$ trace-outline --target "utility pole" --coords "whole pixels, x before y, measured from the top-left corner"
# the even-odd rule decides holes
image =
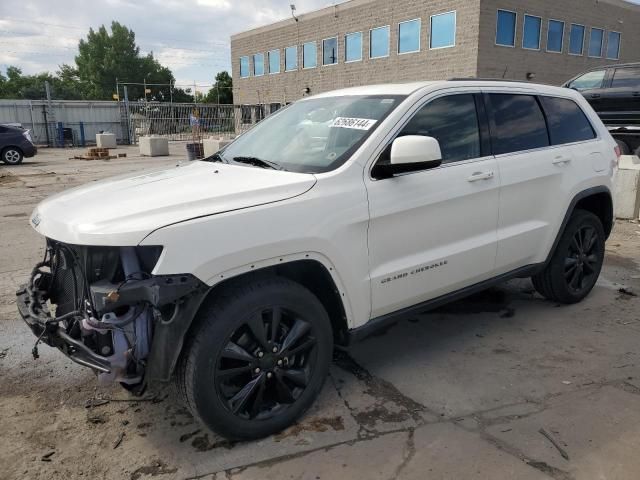
[[[48,112],[47,125],[45,126],[47,130],[47,136],[49,139],[49,124],[53,124],[55,129],[56,123],[55,112],[53,111],[50,85],[48,81],[45,81],[45,89],[47,100],[47,106]],[[53,138],[58,138],[58,136],[54,134]]]

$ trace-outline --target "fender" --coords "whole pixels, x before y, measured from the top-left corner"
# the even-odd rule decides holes
[[[332,262],[325,256],[316,252],[301,252],[257,261],[215,275],[204,282],[187,297],[176,305],[176,311],[170,320],[157,322],[148,360],[148,368],[145,378],[147,382],[152,381],[168,382],[177,364],[185,342],[186,337],[200,308],[214,288],[233,279],[250,272],[258,273],[270,267],[290,264],[297,261],[306,260],[316,261],[324,266],[338,290],[349,328],[353,328],[353,316],[349,300],[341,280]]]

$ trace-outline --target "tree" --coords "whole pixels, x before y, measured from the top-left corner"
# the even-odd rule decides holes
[[[138,83],[157,84],[168,84],[165,87],[151,85],[147,87],[152,91],[146,95],[146,99],[168,100],[170,96],[168,85],[174,81],[173,75],[169,69],[160,65],[151,52],[145,56],[140,56],[140,50],[135,41],[135,33],[119,23],[114,21],[111,25],[111,34],[103,25],[96,32],[91,28],[86,38],[79,41],[79,53],[75,58],[79,80],[86,86],[86,92],[89,98],[96,99],[111,99],[116,87],[116,81]],[[145,94],[143,85],[128,85],[128,95],[130,100],[145,99]]]
[[[220,71],[215,78],[215,83],[204,98],[204,102],[209,103],[229,104],[233,104],[232,78],[227,71]]]

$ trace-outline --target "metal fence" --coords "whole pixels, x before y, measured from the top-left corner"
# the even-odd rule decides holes
[[[54,146],[81,145],[95,142],[95,134],[102,132],[114,133],[119,143],[126,144],[136,144],[141,135],[157,135],[166,137],[171,140],[191,140],[195,136],[200,138],[212,135],[217,136],[233,136],[242,133],[269,114],[279,109],[281,104],[253,105],[222,105],[185,103],[86,101],[60,101],[0,100],[0,124],[19,124],[32,131],[32,137],[37,144]]]
[[[77,144],[81,144],[83,135],[86,141],[95,141],[95,134],[102,131],[115,133],[118,138],[122,138],[121,122],[118,113],[118,107],[115,102],[87,101],[54,101],[50,103],[46,101],[16,100],[0,100],[0,124],[20,124],[24,127],[31,130],[33,139],[37,144],[54,146],[63,143],[73,142]],[[61,124],[66,130],[60,131]],[[63,136],[67,132],[67,139]]]

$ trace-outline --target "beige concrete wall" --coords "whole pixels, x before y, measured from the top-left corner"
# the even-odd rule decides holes
[[[241,104],[287,102],[300,98],[304,88],[309,87],[312,94],[335,89],[366,84],[423,80],[435,80],[476,75],[477,46],[479,31],[479,0],[404,0],[400,1],[378,0],[353,0],[339,5],[301,16],[298,23],[291,19],[232,36],[231,42],[234,88],[234,101]],[[457,10],[457,25],[456,46],[452,48],[429,50],[430,15]],[[255,53],[265,53],[265,66],[267,62],[266,52],[273,49],[280,49],[280,73],[258,77],[239,78],[239,60],[241,56],[251,56]],[[421,50],[417,53],[398,55],[398,23],[415,18],[421,18]],[[390,54],[389,58],[369,59],[369,29],[386,25],[390,25]],[[363,32],[363,61],[344,64],[344,34],[359,31]],[[330,66],[322,66],[322,39],[338,36],[338,48],[339,64]],[[313,40],[317,41],[318,67],[307,70],[302,69],[302,44]],[[298,70],[294,72],[284,72],[284,47],[298,45]],[[254,67],[250,60],[250,71]]]
[[[618,0],[537,0],[533,1],[511,0],[481,0],[481,17],[478,68],[478,75],[482,77],[525,80],[528,72],[536,73],[535,82],[559,85],[581,72],[595,66],[617,63],[640,61],[640,7]],[[591,26],[622,33],[620,60],[611,60],[604,58],[589,58],[586,53],[589,37],[589,30]],[[504,9],[517,12],[516,47],[512,48],[495,45],[497,9]],[[522,49],[523,20],[525,13],[542,17],[541,50],[537,51]],[[548,24],[549,19],[565,21],[565,29],[563,54],[546,52]],[[581,56],[568,55],[569,43],[569,30],[571,22],[587,26],[585,37],[585,54]],[[605,34],[605,57],[606,55],[606,32]]]

